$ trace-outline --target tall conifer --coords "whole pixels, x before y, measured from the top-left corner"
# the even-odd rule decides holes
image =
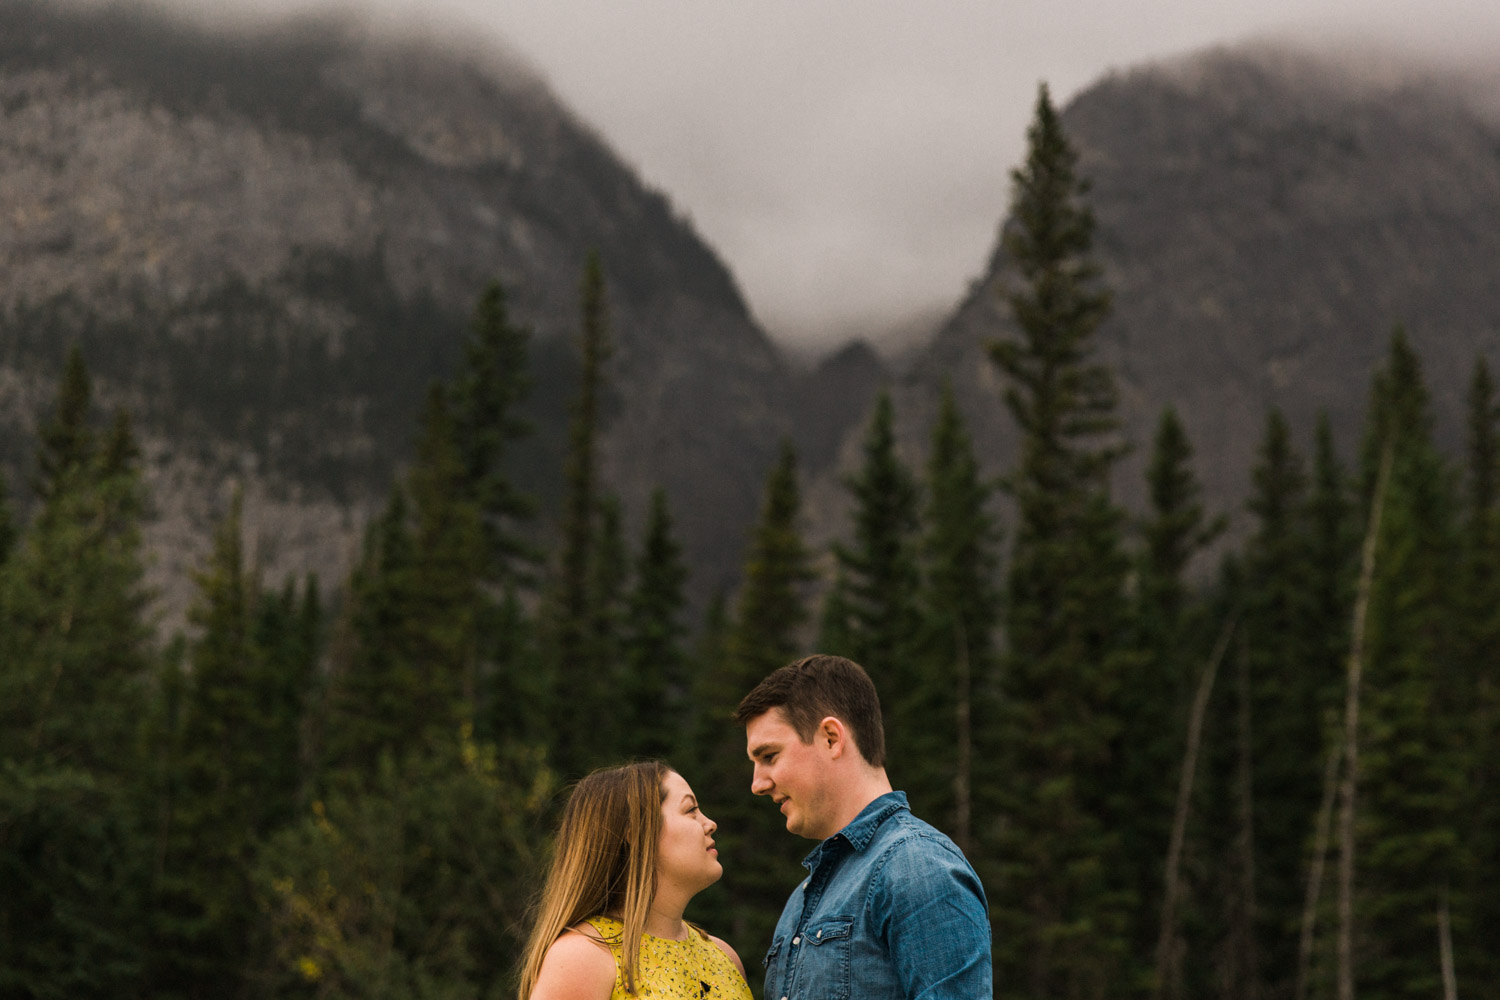
[[[1365,450],[1366,500],[1373,503],[1376,456],[1389,447],[1393,456],[1370,599],[1356,803],[1354,889],[1357,950],[1353,974],[1359,996],[1376,1000],[1421,992],[1436,995],[1443,985],[1437,954],[1439,912],[1451,913],[1456,924],[1467,925],[1474,901],[1465,892],[1469,861],[1459,830],[1473,819],[1465,813],[1468,744],[1459,718],[1472,707],[1455,703],[1462,686],[1456,671],[1454,566],[1459,564],[1457,486],[1452,471],[1433,446],[1430,406],[1419,360],[1400,328],[1393,336],[1387,362],[1375,379]]]
[[[916,811],[950,833],[983,873],[986,866],[974,836],[976,816],[991,817],[996,809],[988,794],[994,783],[995,747],[987,723],[996,717],[997,643],[1000,601],[998,575],[1000,532],[989,506],[994,487],[981,476],[970,437],[949,385],[944,385],[926,469],[927,499],[920,545],[925,582],[922,592],[921,677],[902,723],[906,730],[897,763]]]
[[[687,579],[681,548],[673,535],[671,515],[664,490],[654,491],[643,540],[635,565],[634,582],[628,600],[623,659],[626,670],[627,715],[620,752],[634,755],[674,759],[678,751],[688,749],[692,723],[687,655],[683,646],[686,630],[681,620],[685,602],[683,589]]]
[[[918,482],[897,454],[894,430],[894,410],[888,393],[879,394],[864,440],[864,460],[860,469],[844,480],[853,501],[853,533],[851,541],[833,546],[838,571],[835,601],[846,617],[840,630],[848,648],[826,648],[829,653],[848,656],[863,665],[883,693],[891,734],[898,739],[913,728],[902,723],[904,696],[920,696],[916,688],[920,582],[918,556],[920,501]],[[900,760],[899,747],[894,747],[892,757]]]
[[[474,723],[479,652],[478,626],[482,605],[485,552],[479,511],[462,489],[462,468],[453,440],[446,399],[439,387],[429,391],[416,458],[404,484],[395,488],[385,512],[368,529],[363,556],[351,577],[349,602],[331,656],[330,703],[325,735],[326,759],[334,768],[372,769],[382,752],[399,753],[437,740],[452,741],[463,723]]]
[[[1193,601],[1187,574],[1190,562],[1222,533],[1226,519],[1209,515],[1202,501],[1202,490],[1192,467],[1193,449],[1176,411],[1170,405],[1160,417],[1146,471],[1150,510],[1140,526],[1141,543],[1136,562],[1131,628],[1134,660],[1131,679],[1122,690],[1123,726],[1120,738],[1121,779],[1117,790],[1123,845],[1134,877],[1133,893],[1140,901],[1140,917],[1134,935],[1139,955],[1154,945],[1162,932],[1155,918],[1162,911],[1163,867],[1177,805],[1178,783],[1171,779],[1181,775],[1191,699],[1220,622],[1204,621],[1204,610]]]
[[[52,760],[106,773],[131,773],[136,730],[150,664],[149,633],[143,617],[147,601],[140,523],[146,507],[137,450],[127,417],[119,416],[102,444],[92,428],[91,382],[79,351],[70,352],[52,414],[41,423],[34,488],[41,502],[37,514],[0,577],[0,751],[16,759]]]
[[[1044,85],[1038,97],[1024,164],[1014,172],[1011,218],[1002,233],[1002,249],[1021,280],[1006,293],[1018,336],[991,344],[991,356],[1006,378],[1005,401],[1020,431],[1020,456],[1007,484],[1016,502],[1016,522],[1007,578],[1005,700],[1007,707],[1005,867],[994,897],[997,979],[1031,996],[1103,997],[1122,976],[1130,901],[1122,892],[1118,834],[1109,811],[1114,748],[1120,731],[1121,643],[1126,563],[1120,539],[1122,514],[1108,494],[1108,474],[1123,449],[1117,437],[1115,385],[1108,369],[1094,360],[1094,334],[1108,312],[1109,299],[1092,256],[1093,217],[1084,200],[1087,186],[1076,174],[1076,157]]]
[[[609,711],[614,697],[604,673],[609,665],[597,661],[594,631],[598,618],[592,600],[596,581],[601,493],[598,481],[598,453],[605,364],[611,352],[603,271],[597,254],[591,254],[586,261],[581,287],[581,382],[571,415],[559,559],[545,609],[544,642],[554,688],[551,711],[556,765],[565,774],[577,774],[608,750],[593,737],[595,724]]]
[[[1472,704],[1473,771],[1470,796],[1472,821],[1464,832],[1472,865],[1465,887],[1476,903],[1472,927],[1464,928],[1468,942],[1500,940],[1500,900],[1491,888],[1500,883],[1500,668],[1495,651],[1500,650],[1500,401],[1487,364],[1482,356],[1475,360],[1468,398],[1467,443],[1467,494],[1463,590],[1461,602],[1464,625],[1465,696]],[[1500,959],[1491,948],[1469,946],[1459,951],[1457,977],[1462,984],[1500,981]]]
[[[476,504],[484,524],[487,553],[487,579],[499,586],[524,582],[537,556],[518,529],[535,515],[535,500],[516,487],[507,464],[513,445],[530,433],[531,427],[518,411],[530,393],[531,379],[527,369],[529,332],[510,320],[505,292],[497,281],[487,286],[476,304],[465,345],[463,362],[450,390],[452,423],[466,496]]]
[[[250,962],[251,910],[242,903],[249,896],[249,876],[256,840],[289,815],[297,786],[276,766],[289,752],[277,739],[295,741],[298,727],[278,727],[265,658],[253,639],[253,613],[261,591],[246,566],[242,537],[242,502],[238,493],[215,533],[213,548],[205,567],[194,575],[198,593],[188,617],[198,634],[190,646],[190,674],[181,740],[174,766],[176,791],[164,851],[164,868],[157,895],[158,924],[152,988],[166,994],[194,996],[217,988],[232,995],[245,991]]]
[[[742,954],[753,955],[768,942],[781,904],[804,872],[798,864],[806,849],[784,830],[784,820],[768,799],[752,798],[744,731],[731,721],[740,699],[767,674],[803,653],[807,590],[814,578],[810,555],[801,537],[797,453],[789,441],[782,441],[777,462],[769,473],[762,505],[748,545],[743,579],[723,661],[702,665],[697,690],[700,725],[698,766],[704,776],[691,779],[707,812],[719,822],[718,840],[724,857],[736,859],[719,884],[702,895],[702,921],[717,928]],[[745,962],[754,986],[763,972],[755,961]]]

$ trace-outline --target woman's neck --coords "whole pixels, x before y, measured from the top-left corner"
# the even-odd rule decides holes
[[[672,940],[682,940],[686,938],[688,929],[683,917],[687,900],[680,900],[659,893],[648,908],[645,920],[644,931],[655,937]]]

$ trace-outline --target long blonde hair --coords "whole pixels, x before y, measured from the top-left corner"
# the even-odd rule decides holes
[[[658,846],[662,828],[663,779],[672,769],[662,761],[646,761],[598,770],[577,782],[564,810],[534,924],[524,952],[518,1000],[527,1000],[535,986],[547,951],[566,929],[590,917],[606,914],[619,917],[623,925],[621,946],[624,986],[633,995],[642,934],[655,886]]]

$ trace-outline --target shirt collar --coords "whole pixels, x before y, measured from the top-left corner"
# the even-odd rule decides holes
[[[811,869],[815,867],[826,849],[830,849],[834,842],[841,839],[856,851],[861,852],[867,848],[884,822],[897,812],[909,810],[907,795],[901,791],[892,791],[876,798],[863,808],[856,818],[838,832],[817,845],[804,860],[803,865]]]

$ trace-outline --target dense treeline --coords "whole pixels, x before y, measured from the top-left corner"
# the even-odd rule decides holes
[[[495,285],[480,298],[456,373],[428,393],[412,459],[342,586],[261,580],[242,549],[238,502],[228,509],[200,570],[187,633],[159,649],[148,624],[140,527],[149,510],[128,415],[100,422],[82,352],[71,353],[37,436],[32,480],[0,488],[0,995],[26,997],[506,997],[559,788],[590,766],[643,754],[677,761],[719,823],[727,874],[691,914],[732,941],[753,972],[806,845],[785,834],[774,808],[750,797],[742,734],[725,720],[742,692],[810,643],[865,663],[885,697],[893,782],[966,849],[987,884],[1000,997],[1374,998],[1468,994],[1500,981],[1500,796],[1495,795],[1500,694],[1500,401],[1483,358],[1476,361],[1469,400],[1468,452],[1459,462],[1435,450],[1421,364],[1398,328],[1375,380],[1360,453],[1340,457],[1324,423],[1305,451],[1280,413],[1268,413],[1238,543],[1200,573],[1230,514],[1203,507],[1189,433],[1170,408],[1147,444],[1150,508],[1135,517],[1112,502],[1108,483],[1123,450],[1111,373],[1094,360],[1092,339],[1111,302],[1091,259],[1092,221],[1073,153],[1043,90],[1003,240],[1016,277],[1007,294],[1017,333],[991,349],[1022,446],[1002,481],[986,480],[953,396],[944,394],[922,468],[908,467],[896,446],[892,400],[878,401],[848,487],[853,516],[821,582],[818,555],[800,537],[797,454],[784,443],[746,546],[742,584],[689,629],[683,590],[688,576],[665,497],[656,495],[634,539],[598,467],[599,404],[610,347],[608,285],[596,259],[583,270],[579,358],[560,520],[550,531],[511,471],[525,425],[529,340]]]

